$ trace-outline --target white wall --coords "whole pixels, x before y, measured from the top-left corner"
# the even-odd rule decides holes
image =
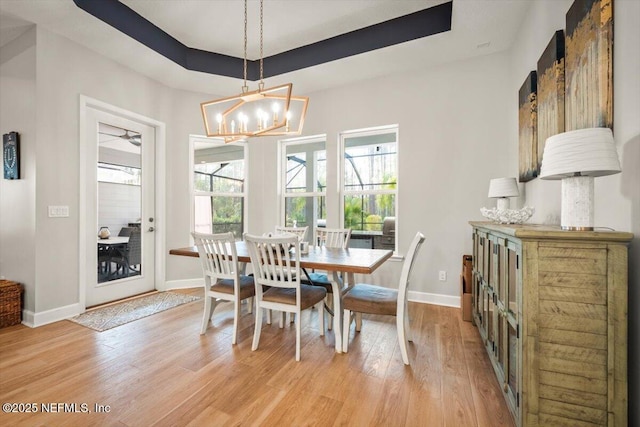
[[[169,198],[166,213],[159,212],[157,220],[167,228],[167,247],[183,246],[188,243],[189,222],[188,217],[189,205],[187,168],[188,156],[188,135],[203,132],[199,104],[211,96],[171,89],[101,56],[73,42],[37,27],[32,34],[35,45],[23,53],[30,56],[27,61],[18,57],[2,62],[2,111],[2,131],[16,130],[22,134],[22,161],[24,181],[1,183],[0,202],[2,209],[2,224],[0,228],[0,274],[24,283],[27,288],[26,311],[33,313],[44,313],[79,303],[79,285],[78,277],[79,205],[79,98],[82,94],[160,121],[167,124],[167,150],[166,179]],[[70,209],[69,218],[47,218],[48,205],[67,205]],[[178,266],[182,273],[194,278],[201,274],[197,262],[184,262],[184,267]],[[12,48],[14,41],[1,49],[3,59]],[[17,73],[9,73],[17,61],[22,61]]]
[[[514,140],[509,137],[506,122],[513,94],[504,82],[509,80],[507,55],[497,54],[454,63],[428,70],[423,70],[361,82],[353,85],[310,94],[309,110],[305,122],[305,135],[327,134],[327,159],[338,159],[338,138],[341,131],[391,124],[399,124],[399,177],[398,214],[399,251],[404,253],[417,230],[426,234],[426,241],[414,270],[411,289],[423,293],[445,295],[441,302],[457,304],[459,296],[459,276],[462,255],[471,252],[471,229],[467,221],[483,219],[478,209],[495,203],[486,197],[490,178],[504,176],[510,170],[508,147]],[[269,231],[277,223],[276,160],[276,142],[262,139],[250,145],[250,227],[257,232]],[[402,263],[385,263],[370,281],[396,286]],[[327,164],[327,188],[338,188],[336,162]],[[339,215],[337,203],[328,203],[328,225],[338,227]],[[438,281],[438,270],[447,270],[447,282]]]
[[[24,307],[29,310],[33,310],[35,306],[35,211],[36,189],[36,166],[35,162],[36,138],[35,113],[36,105],[36,84],[35,79],[36,57],[36,27],[4,46],[0,52],[0,135],[16,130],[20,135],[20,180],[5,180],[0,175],[0,276],[21,283],[25,287],[24,300]]]
[[[637,143],[632,141],[639,136],[640,124],[638,66],[640,46],[638,2],[634,0],[615,0],[614,8],[614,133],[623,168],[622,174],[595,179],[595,225],[619,230],[630,231],[640,223],[640,213],[632,214],[632,203],[640,194],[637,186],[632,184],[638,182],[636,172],[639,158],[630,152]],[[556,30],[565,29],[565,15],[573,0],[535,1],[512,48],[510,85],[515,94],[530,71],[536,69],[536,63]],[[531,222],[559,224],[560,212],[560,182],[535,179],[525,184],[526,199],[524,203],[537,208]],[[517,136],[517,97],[511,99],[510,120],[511,133]],[[517,163],[512,162],[512,175],[517,176]],[[511,156],[517,156],[517,148]]]
[[[640,400],[640,312],[637,308],[640,304],[640,2],[636,0],[614,0],[614,65],[614,135],[622,166],[622,174],[595,179],[595,225],[635,233],[629,252],[629,357],[629,425],[640,425],[640,409],[636,403]],[[565,15],[573,0],[549,0],[534,2],[512,49],[510,81],[510,91],[515,94],[529,71],[535,69],[537,61],[554,32],[565,27]],[[559,224],[560,212],[560,182],[535,179],[525,185],[526,198],[523,202],[537,209],[532,221],[555,224]],[[513,141],[517,141],[517,98],[513,96],[509,110],[509,132]],[[517,175],[517,150],[510,155],[511,175]]]

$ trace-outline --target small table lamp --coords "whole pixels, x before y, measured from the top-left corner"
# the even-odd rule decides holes
[[[593,230],[594,214],[594,177],[604,176],[622,172],[611,129],[607,128],[588,128],[557,134],[546,139],[541,168],[540,178],[547,180],[562,180],[561,225],[562,230]]]
[[[519,196],[519,192],[516,180],[515,178],[499,178],[495,179],[491,179],[489,188],[488,197],[491,198],[497,198],[497,210],[505,210],[509,208],[509,202],[508,197],[515,197]]]

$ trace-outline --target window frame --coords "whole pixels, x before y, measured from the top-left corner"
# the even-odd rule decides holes
[[[286,169],[287,162],[287,147],[293,145],[299,145],[319,143],[324,143],[325,160],[328,164],[329,158],[327,148],[327,139],[325,134],[317,135],[293,138],[278,141],[278,197],[279,201],[278,206],[278,224],[282,226],[286,226],[286,199],[292,197],[303,197],[314,198],[325,197],[325,204],[327,200],[327,186],[326,184],[323,191],[286,192],[287,168]],[[313,217],[313,224],[309,224],[310,234],[317,226],[317,219],[315,215]],[[317,175],[316,164],[316,159],[313,159],[314,177]],[[307,238],[311,238],[308,233]]]
[[[200,135],[189,135],[189,183],[190,205],[190,233],[195,230],[195,201],[197,196],[226,197],[243,198],[243,210],[242,214],[243,222],[243,229],[241,235],[248,230],[248,207],[249,199],[248,194],[249,182],[248,178],[249,156],[248,144],[244,141],[235,142],[232,144],[241,146],[243,150],[244,168],[244,183],[242,192],[213,192],[196,190],[194,185],[195,167],[195,144],[198,142],[203,142],[211,145],[211,147],[222,147],[227,145],[222,138],[208,137]],[[190,234],[190,240],[193,245],[193,238]]]
[[[344,131],[339,133],[338,152],[339,163],[338,194],[340,227],[344,227],[345,197],[351,195],[373,195],[373,196],[390,194],[394,195],[395,227],[394,255],[399,252],[398,246],[399,232],[399,198],[400,176],[400,155],[399,124],[394,124],[375,127]],[[358,190],[345,190],[345,171],[346,165],[345,156],[346,140],[350,138],[359,137],[363,137],[391,133],[395,133],[396,155],[396,184],[394,189]]]

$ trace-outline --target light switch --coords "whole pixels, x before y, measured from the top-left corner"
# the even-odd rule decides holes
[[[67,206],[48,206],[48,216],[51,217],[69,217],[69,207]]]

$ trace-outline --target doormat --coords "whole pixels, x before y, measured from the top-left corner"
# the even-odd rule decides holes
[[[170,292],[159,292],[150,295],[132,299],[86,312],[69,319],[70,320],[81,325],[100,332],[176,307],[180,305],[193,302],[201,299],[200,297]]]

